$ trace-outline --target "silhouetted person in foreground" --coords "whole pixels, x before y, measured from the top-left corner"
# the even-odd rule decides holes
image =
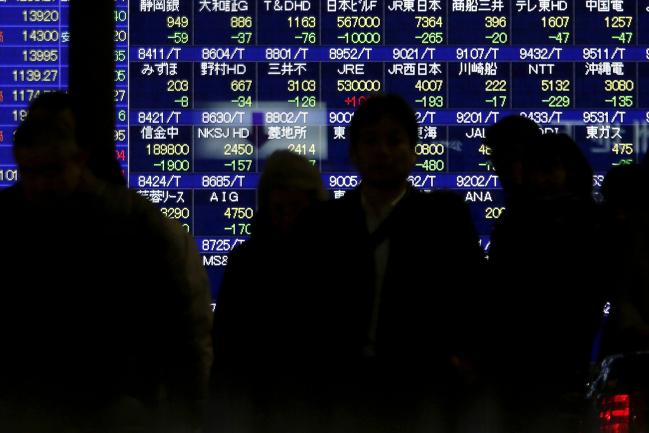
[[[604,278],[592,266],[593,254],[601,244],[600,213],[592,198],[592,170],[575,142],[565,134],[546,134],[527,144],[521,166],[521,183],[517,196],[499,222],[498,237],[493,238],[490,265],[500,305],[495,311],[500,330],[496,332],[500,339],[495,362],[507,407],[507,431],[536,432],[576,432],[579,420],[579,405],[588,375],[591,348],[605,300],[603,293]]]
[[[292,300],[287,298],[286,283],[294,271],[297,251],[292,250],[292,236],[297,220],[308,207],[326,198],[319,171],[305,158],[287,150],[274,152],[265,162],[258,186],[258,210],[254,218],[250,239],[235,249],[228,257],[228,262],[218,296],[214,324],[215,361],[212,377],[215,397],[210,409],[211,431],[241,433],[248,431],[261,432],[284,431],[291,428],[291,420],[300,416],[304,408],[299,408],[299,401],[305,398],[281,373],[287,350],[281,344],[287,329],[286,316],[283,312]],[[302,425],[306,432],[311,426]]]
[[[614,270],[609,283],[610,298],[612,309],[602,355],[613,354],[643,350],[649,350],[649,172],[644,165],[635,164],[615,167],[606,175],[602,188],[602,194],[604,198],[606,243],[604,243],[607,263],[618,263],[620,266],[611,266]]]
[[[211,317],[207,279],[192,238],[176,223],[163,217],[155,207],[127,188],[108,185],[94,178],[86,169],[86,156],[75,141],[69,100],[66,94],[42,94],[15,134],[14,151],[21,181],[0,193],[0,261],[2,280],[0,291],[0,341],[4,342],[0,364],[0,430],[13,433],[78,432],[189,432],[199,428],[211,361]]]
[[[505,194],[505,205],[516,199],[523,182],[523,161],[530,145],[536,141],[541,135],[539,127],[530,119],[520,116],[507,116],[487,129],[485,141],[491,152],[490,158]]]
[[[448,431],[451,427],[454,393],[462,381],[451,360],[455,357],[467,357],[471,346],[467,338],[474,325],[471,309],[475,287],[468,282],[481,262],[481,253],[467,207],[459,196],[445,192],[421,193],[408,184],[407,177],[416,162],[417,122],[413,111],[403,99],[394,95],[377,95],[371,97],[358,108],[349,126],[350,156],[362,179],[360,186],[343,197],[315,208],[308,219],[297,251],[304,257],[299,266],[304,272],[297,282],[297,309],[303,316],[295,322],[296,358],[303,360],[305,381],[324,394],[322,406],[328,406],[329,431],[384,432]]]
[[[500,219],[494,222],[492,229],[489,256],[497,255],[501,236],[506,236],[505,232],[501,235],[502,221],[506,219],[511,207],[516,205],[522,193],[523,175],[523,164],[530,147],[542,136],[538,125],[529,119],[521,116],[508,116],[488,128],[486,132],[485,143],[491,150],[490,159],[498,176],[500,184],[503,190],[505,209]]]

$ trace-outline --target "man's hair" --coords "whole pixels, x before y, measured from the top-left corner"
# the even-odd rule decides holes
[[[528,118],[514,115],[506,117],[489,127],[486,131],[485,143],[492,149],[492,159],[497,159],[506,163],[522,159],[526,152],[526,147],[535,142],[541,135],[538,125]]]
[[[14,138],[14,149],[38,147],[46,143],[61,142],[74,142],[75,136],[75,132],[71,114],[72,110],[71,98],[68,94],[60,92],[49,92],[38,95],[32,102],[26,118],[16,130]]]
[[[74,131],[55,119],[48,119],[26,119],[16,130],[14,138],[14,149],[30,149],[48,145],[55,143],[74,143],[75,136]]]
[[[415,113],[408,103],[401,96],[394,94],[375,94],[366,99],[355,112],[351,120],[349,127],[349,134],[350,144],[353,148],[357,145],[360,138],[360,130],[369,125],[377,125],[383,118],[388,117],[402,126],[407,133],[410,145],[414,148],[417,142],[418,134],[418,125]]]
[[[29,109],[30,113],[40,111],[45,111],[55,113],[73,109],[72,98],[69,94],[63,92],[55,91],[53,92],[44,92],[39,94],[31,103]]]

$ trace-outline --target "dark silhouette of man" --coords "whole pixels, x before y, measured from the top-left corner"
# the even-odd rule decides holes
[[[193,240],[178,224],[163,217],[156,208],[132,191],[97,180],[86,168],[86,155],[77,145],[73,130],[74,120],[67,95],[58,93],[41,95],[15,135],[14,152],[21,181],[0,193],[0,260],[2,283],[0,290],[0,339],[3,343],[3,355],[0,360],[0,430],[15,432],[118,432],[135,430],[144,432],[189,431],[199,426],[212,355],[211,348],[208,282]]]
[[[545,134],[528,143],[521,165],[521,181],[514,200],[499,221],[498,236],[492,239],[492,252],[489,259],[494,286],[494,298],[500,301],[494,311],[500,329],[494,332],[499,338],[494,361],[507,406],[507,427],[510,431],[533,432],[549,431],[574,432],[579,422],[580,393],[588,377],[591,346],[597,330],[605,300],[603,293],[603,276],[592,267],[592,253],[601,245],[600,214],[592,196],[592,169],[576,143],[566,134]]]
[[[508,206],[511,201],[516,199],[517,194],[520,190],[523,180],[523,162],[530,146],[541,136],[541,131],[537,124],[525,117],[519,116],[507,116],[488,128],[486,132],[485,142],[491,151],[490,159],[494,167],[505,194],[505,201]]]
[[[604,199],[605,229],[605,251],[607,262],[618,261],[625,264],[625,272],[612,272],[608,287],[610,300],[612,304],[610,325],[607,326],[601,356],[649,349],[649,183],[649,174],[645,166],[641,164],[615,166],[606,175],[601,191]]]
[[[468,210],[460,197],[446,192],[422,193],[411,187],[406,178],[416,162],[417,123],[414,111],[397,95],[376,95],[369,98],[356,111],[349,126],[350,156],[362,179],[360,186],[343,197],[316,207],[310,215],[296,251],[302,258],[295,267],[304,271],[296,283],[293,314],[299,317],[295,321],[295,358],[307,366],[310,381],[323,382],[330,399],[330,428],[334,431],[417,431],[433,428],[448,429],[450,390],[460,381],[451,361],[454,356],[464,357],[472,346],[465,331],[473,326],[472,304],[474,287],[467,277],[475,274],[481,262],[481,252]]]
[[[258,186],[258,208],[253,221],[251,238],[228,255],[228,262],[219,291],[214,319],[214,350],[217,355],[212,374],[213,396],[210,414],[210,431],[226,433],[242,433],[249,430],[256,433],[282,431],[301,428],[305,431],[311,430],[308,407],[304,403],[306,396],[297,383],[291,383],[278,373],[284,360],[285,351],[277,346],[288,325],[279,312],[283,309],[285,276],[290,267],[293,230],[302,213],[313,203],[327,199],[320,173],[306,158],[288,150],[275,151],[265,162]]]

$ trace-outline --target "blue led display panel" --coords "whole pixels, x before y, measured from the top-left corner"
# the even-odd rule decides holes
[[[307,157],[321,172],[332,197],[339,197],[360,182],[348,159],[346,128],[354,109],[372,92],[399,92],[416,108],[420,124],[417,164],[409,180],[420,189],[451,188],[468,201],[485,248],[492,223],[504,211],[500,185],[488,160],[489,149],[482,144],[486,126],[509,114],[521,114],[536,121],[545,131],[567,132],[579,143],[595,169],[594,185],[599,186],[608,168],[638,160],[646,153],[649,125],[649,0],[115,0],[115,55],[116,151],[130,186],[158,206],[167,217],[179,220],[195,237],[216,292],[228,253],[250,235],[250,223],[256,208],[256,185],[266,157],[276,149],[289,149]],[[28,102],[40,92],[67,88],[68,1],[58,0],[0,0],[0,188],[14,183],[18,176],[11,154],[12,132],[26,113]]]

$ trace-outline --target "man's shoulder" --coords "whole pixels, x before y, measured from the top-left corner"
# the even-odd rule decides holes
[[[404,204],[412,211],[422,213],[427,216],[434,216],[438,217],[446,215],[454,215],[458,213],[464,213],[467,208],[463,198],[454,192],[446,190],[438,190],[430,192],[422,192],[412,188],[404,198]]]
[[[152,214],[157,210],[152,203],[137,192],[121,185],[114,185],[102,182],[97,182],[93,188],[92,193],[99,204],[107,211],[111,213],[128,215],[143,214]]]
[[[25,217],[27,215],[21,210],[24,209],[25,201],[21,192],[18,184],[0,190],[0,229],[3,233],[2,236],[10,236],[17,235],[20,230],[20,226],[24,224],[29,224]]]
[[[440,206],[463,206],[464,200],[460,195],[453,191],[449,190],[436,190],[426,193],[422,193],[420,194],[426,197],[434,204]]]
[[[301,215],[295,231],[295,243],[300,244],[332,244],[341,238],[357,236],[365,231],[365,221],[360,199],[360,194],[356,191],[349,191],[343,197],[320,202],[313,205]]]
[[[22,196],[20,190],[20,186],[18,183],[13,185],[6,188],[0,189],[0,204],[5,205],[3,204],[8,204],[16,202],[16,203],[20,201]]]
[[[409,223],[406,230],[416,232],[416,238],[422,241],[426,239],[434,239],[437,245],[444,245],[449,248],[455,248],[460,247],[473,249],[472,244],[479,245],[474,225],[469,208],[462,197],[451,191],[440,190],[428,193],[418,192],[410,197],[406,212],[404,212],[403,220]]]
[[[160,222],[166,219],[158,208],[154,204],[139,193],[124,186],[118,185],[114,185],[101,182],[94,186],[91,193],[96,206],[99,211],[111,216],[133,220],[143,220],[150,223],[156,222]]]
[[[92,192],[95,203],[95,210],[116,223],[136,231],[137,237],[157,238],[160,242],[181,245],[185,243],[186,232],[178,221],[170,219],[164,216],[159,208],[137,192],[124,186],[101,183]]]
[[[350,212],[355,213],[362,212],[360,193],[358,190],[351,190],[341,197],[316,203],[309,209],[308,214],[309,217],[317,220],[328,219],[333,216],[348,215]]]

